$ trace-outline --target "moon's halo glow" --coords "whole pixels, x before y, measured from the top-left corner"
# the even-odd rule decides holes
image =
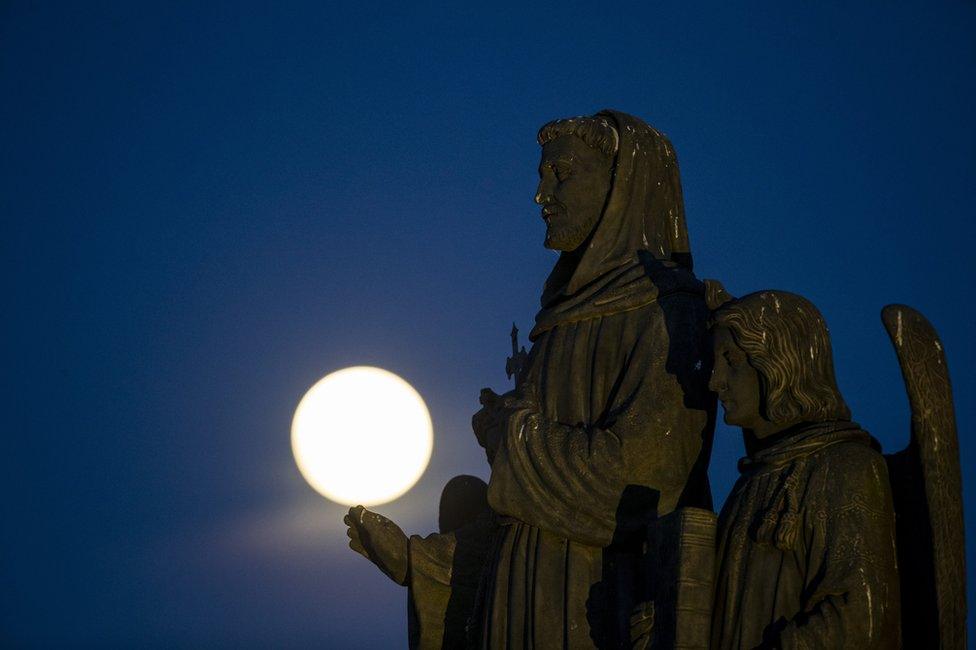
[[[419,393],[402,378],[386,370],[367,366],[355,366],[333,372],[317,382],[307,391],[296,409],[291,428],[292,449],[300,472],[313,488],[328,499],[344,505],[378,505],[399,498],[416,483],[427,467],[433,448],[433,430],[429,412]]]

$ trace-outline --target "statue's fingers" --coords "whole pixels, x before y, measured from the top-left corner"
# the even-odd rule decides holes
[[[365,551],[365,546],[358,530],[354,528],[347,529],[347,536],[349,539],[348,543],[350,548],[368,557]]]
[[[349,542],[349,548],[366,558],[369,559],[365,549],[358,539],[351,539]]]
[[[368,531],[369,529],[381,524],[385,519],[384,517],[367,509],[363,508],[360,513],[359,523],[363,529]]]
[[[360,530],[363,529],[367,522],[364,521],[365,513],[365,508],[362,506],[356,506],[350,509],[349,514],[346,515],[344,519],[349,527]]]
[[[364,533],[362,525],[358,518],[353,517],[347,514],[344,520],[347,526],[347,535],[351,536],[355,535],[358,536]]]

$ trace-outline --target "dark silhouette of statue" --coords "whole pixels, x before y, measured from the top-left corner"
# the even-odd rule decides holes
[[[349,527],[350,547],[372,561],[396,583],[408,587],[408,636],[410,648],[462,648],[465,644],[467,627],[473,611],[478,587],[495,526],[486,499],[487,485],[477,477],[461,475],[451,479],[442,491],[439,510],[439,532],[426,537],[412,536],[408,538],[398,526],[387,518],[358,506],[351,509],[344,520]]]
[[[734,301],[725,296],[713,315],[714,368],[710,384],[723,404],[726,423],[742,426],[748,454],[739,464],[741,475],[719,516],[716,589],[711,646],[718,650],[746,648],[900,648],[903,643],[912,648],[964,648],[965,605],[962,578],[961,510],[936,494],[942,521],[958,511],[959,532],[933,530],[933,519],[917,506],[927,503],[926,491],[960,494],[954,423],[945,420],[928,432],[950,442],[924,476],[919,459],[919,432],[933,460],[932,437],[917,427],[909,450],[885,460],[876,441],[850,419],[850,412],[836,385],[828,330],[818,310],[804,298],[782,291],[762,291]],[[900,306],[901,316],[885,311],[893,339],[908,380],[926,360],[903,350],[909,332],[928,343],[930,364],[942,368],[943,384],[909,387],[910,395],[928,394],[930,407],[947,394],[948,383],[938,338],[924,320],[907,323],[908,315],[921,316]],[[960,572],[936,585],[938,558]],[[940,630],[937,615],[944,608],[953,623]],[[892,487],[902,496],[895,502]]]
[[[647,600],[648,576],[644,570],[649,525],[661,516],[686,507],[712,508],[707,476],[716,401],[707,388],[709,362],[704,285],[693,275],[676,156],[667,138],[640,120],[614,110],[592,116],[554,121],[542,127],[537,138],[543,149],[537,198],[546,226],[545,245],[561,254],[545,285],[528,353],[519,352],[513,336],[513,355],[505,369],[516,378],[516,388],[502,396],[484,388],[472,425],[492,467],[487,499],[495,514],[471,535],[492,542],[470,617],[468,643],[482,648],[572,647],[619,647],[630,643],[630,619],[636,605]],[[443,576],[468,562],[458,562],[455,534],[406,539],[393,522],[358,507],[347,516],[353,546],[401,584],[419,573]],[[413,602],[443,598],[441,587],[421,587],[413,581]]]
[[[546,225],[545,246],[561,253],[544,287],[529,350],[519,347],[515,326],[506,370],[516,388],[500,395],[485,387],[471,425],[491,468],[490,483],[458,476],[443,491],[439,533],[408,537],[390,519],[357,506],[346,516],[351,546],[408,589],[410,648],[571,648],[694,649],[966,647],[965,565],[958,445],[945,355],[932,327],[918,312],[898,304],[884,308],[883,320],[897,352],[912,408],[912,438],[907,449],[885,457],[874,439],[853,421],[835,382],[829,335],[817,308],[795,294],[769,290],[734,300],[718,283],[698,281],[692,270],[677,161],[669,140],[639,119],[616,111],[549,122],[537,134],[542,153],[536,198]],[[726,422],[742,427],[746,445],[738,480],[716,523],[707,476],[717,393],[724,405]]]
[[[876,442],[854,422],[836,384],[829,338],[825,323],[814,306],[800,296],[778,291],[763,291],[724,304],[713,315],[714,368],[710,384],[724,406],[726,423],[742,427],[748,455],[739,464],[741,475],[720,514],[718,538],[718,567],[711,647],[718,649],[807,647],[883,649],[900,647],[899,583],[895,544],[895,518],[886,465]]]
[[[629,619],[645,585],[641,570],[647,528],[657,517],[687,506],[712,507],[706,472],[714,421],[714,398],[707,389],[708,358],[704,285],[693,275],[676,157],[667,138],[640,120],[614,110],[592,116],[553,121],[541,128],[538,138],[543,148],[537,197],[546,225],[546,245],[561,254],[545,285],[529,349],[514,391],[504,395],[482,390],[483,409],[473,417],[473,427],[492,464],[488,498],[500,524],[474,629],[478,648],[572,647],[618,647],[629,643]]]
[[[444,489],[439,533],[408,538],[393,521],[357,506],[346,515],[351,547],[408,590],[411,648],[601,648],[729,650],[775,648],[965,648],[965,576],[959,460],[951,393],[941,342],[923,316],[905,306],[886,306],[882,317],[897,352],[913,411],[911,444],[904,451],[885,457],[872,437],[853,421],[835,382],[829,335],[817,308],[797,295],[769,290],[733,300],[718,283],[703,283],[694,276],[676,157],[668,139],[637,118],[614,111],[550,122],[537,133],[542,150],[536,199],[546,226],[545,246],[561,253],[544,286],[529,349],[519,348],[515,327],[506,371],[516,386],[502,395],[483,388],[472,426],[491,468],[490,483],[459,476]],[[726,422],[742,427],[748,455],[740,461],[740,476],[716,524],[707,474],[714,424],[716,392],[724,405]]]

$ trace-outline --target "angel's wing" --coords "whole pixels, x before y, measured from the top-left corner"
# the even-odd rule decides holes
[[[910,443],[906,449],[886,457],[895,502],[899,567],[901,575],[902,617],[904,648],[966,649],[966,626],[965,557],[959,451],[951,387],[943,347],[934,329],[922,314],[905,305],[888,305],[882,311],[882,320],[896,350],[912,411]]]

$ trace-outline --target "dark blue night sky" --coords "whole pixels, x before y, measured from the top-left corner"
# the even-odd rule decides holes
[[[426,399],[436,427],[433,459],[419,485],[395,502],[379,507],[411,533],[434,530],[439,489],[454,473],[488,474],[469,426],[482,385],[504,390],[511,321],[528,331],[554,255],[542,247],[544,225],[532,201],[539,152],[534,133],[547,120],[612,107],[638,115],[671,136],[681,163],[689,227],[698,275],[722,280],[734,294],[775,287],[801,293],[818,304],[831,327],[840,385],[858,421],[893,451],[907,442],[909,412],[896,361],[877,314],[884,303],[905,302],[923,311],[942,334],[954,380],[971,552],[976,542],[974,291],[972,252],[976,246],[976,2],[944,2],[710,3],[694,8],[668,3],[551,5],[545,8],[371,4],[359,10],[322,3],[1,3],[0,10],[0,206],[4,309],[2,395],[4,412],[0,640],[17,645],[392,647],[406,645],[405,593],[346,547],[341,507],[324,501],[299,476],[289,445],[290,418],[305,389],[329,371],[356,364],[380,365],[408,379]],[[711,474],[719,504],[731,486],[742,447],[737,430],[719,425]],[[976,558],[969,552],[969,583],[976,586]]]

